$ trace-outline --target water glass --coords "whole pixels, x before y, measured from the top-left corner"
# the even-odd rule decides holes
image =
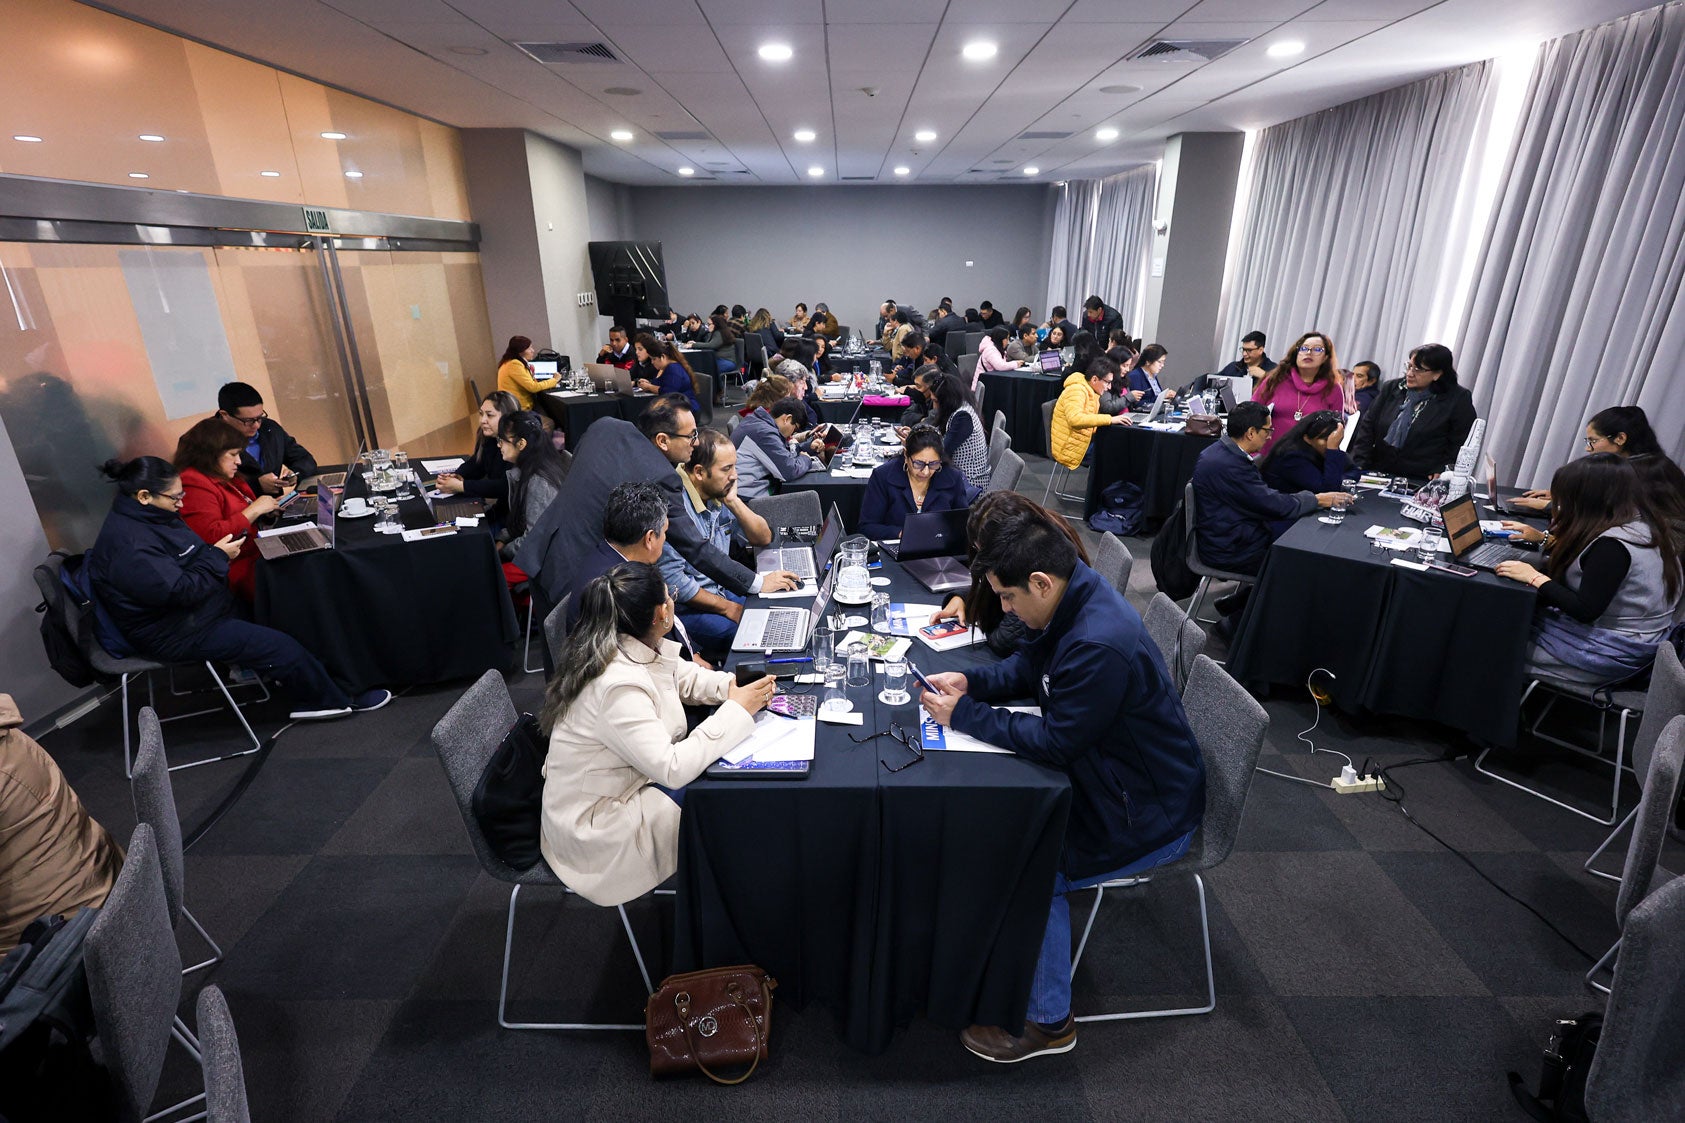
[[[871,657],[862,644],[849,649],[846,672],[848,687],[865,687],[871,684],[872,676]]]
[[[831,627],[822,623],[814,629],[813,642],[813,672],[823,676],[835,660],[835,645],[836,631]]]
[[[833,713],[843,713],[851,711],[853,707],[847,693],[845,666],[833,662],[826,668],[824,689],[820,706],[821,711]]]
[[[891,630],[890,607],[890,598],[888,593],[875,593],[872,598],[872,606],[870,620],[871,629],[875,632],[882,634],[888,634]]]
[[[1418,561],[1425,565],[1435,561],[1437,551],[1438,535],[1433,529],[1427,528],[1423,532],[1415,547]]]
[[[911,700],[908,690],[908,664],[903,658],[885,662],[884,672],[885,686],[880,699],[890,705],[905,705]]]
[[[1340,500],[1331,505],[1327,513],[1330,521],[1337,525],[1344,522],[1348,513],[1350,504],[1348,500]]]

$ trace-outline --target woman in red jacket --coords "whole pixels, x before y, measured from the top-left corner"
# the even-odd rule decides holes
[[[238,471],[245,436],[215,416],[198,422],[180,437],[173,460],[180,473],[184,494],[179,510],[180,517],[204,541],[214,544],[231,533],[244,539],[239,553],[230,563],[228,577],[231,589],[246,602],[251,602],[255,593],[255,567],[258,557],[253,521],[277,509],[281,498],[268,495],[256,497]]]

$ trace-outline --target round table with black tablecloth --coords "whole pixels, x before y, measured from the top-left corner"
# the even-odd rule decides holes
[[[1041,407],[1045,402],[1057,399],[1063,387],[1063,377],[1057,372],[1051,375],[1016,370],[1012,371],[989,371],[981,375],[981,385],[987,388],[984,394],[983,411],[986,423],[991,424],[995,411],[1003,412],[1014,450],[1020,454],[1047,455],[1047,436],[1041,417]]]
[[[1071,798],[1066,776],[1010,755],[931,752],[924,761],[891,775],[879,761],[902,764],[910,754],[888,737],[857,745],[848,738],[888,730],[892,721],[917,733],[917,684],[905,705],[892,707],[877,700],[881,674],[870,687],[849,689],[862,726],[818,725],[812,774],[805,781],[698,780],[687,786],[681,822],[674,956],[676,972],[753,961],[779,982],[778,998],[799,1007],[819,1001],[837,1012],[845,1041],[870,1054],[887,1049],[894,1029],[921,1015],[953,1030],[976,1024],[1022,1026]],[[937,654],[914,640],[917,660],[925,671],[956,670],[995,660],[984,646]],[[886,559],[882,571],[894,600],[929,603],[940,600]]]
[[[1142,488],[1143,515],[1150,531],[1168,517],[1182,497],[1200,454],[1219,438],[1148,429],[1137,426],[1112,425],[1096,431],[1091,447],[1091,459],[1084,511],[1085,518],[1100,507],[1103,490],[1113,482],[1127,481]]]
[[[568,394],[560,391],[551,391],[535,395],[535,405],[554,421],[557,429],[566,435],[566,448],[575,449],[579,440],[591,423],[602,417],[615,417],[634,422],[653,397],[647,396],[596,393],[587,395]]]
[[[1526,680],[1523,664],[1536,600],[1533,589],[1484,571],[1471,578],[1390,564],[1395,557],[1415,561],[1413,552],[1373,551],[1364,533],[1369,526],[1414,527],[1396,501],[1367,492],[1340,526],[1324,524],[1316,514],[1301,518],[1271,546],[1236,634],[1228,669],[1239,681],[1302,687],[1312,669],[1322,667],[1334,672],[1333,700],[1343,710],[1431,719],[1500,747],[1515,744],[1520,703]]]

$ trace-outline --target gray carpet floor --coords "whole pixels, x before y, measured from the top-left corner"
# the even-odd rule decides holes
[[[1073,1053],[1009,1068],[972,1059],[951,1032],[914,1020],[881,1057],[860,1056],[841,1043],[832,1011],[779,1005],[770,1062],[743,1088],[650,1081],[641,1035],[502,1032],[494,1016],[507,889],[480,872],[427,735],[466,684],[410,690],[380,713],[287,731],[247,794],[187,856],[187,904],[225,949],[225,961],[188,981],[182,1011],[205,980],[226,990],[239,1031],[255,1118],[263,1121],[710,1117],[789,1119],[1491,1120],[1517,1117],[1504,1082],[1506,1068],[1534,1075],[1550,1019],[1598,1006],[1580,982],[1589,961],[1378,796],[1336,794],[1261,774],[1254,779],[1236,852],[1208,877],[1219,1005],[1210,1016],[1083,1026]],[[1613,887],[1579,871],[1604,829],[1479,776],[1464,758],[1399,771],[1410,812],[1494,881],[1538,909],[1583,949],[1598,955],[1614,940]],[[613,912],[536,891],[524,898],[515,956],[515,1017],[638,1019],[642,986]],[[1192,999],[1201,982],[1193,886],[1179,881],[1108,899],[1075,986],[1079,1008],[1143,998]],[[116,701],[43,740],[95,815],[123,840],[134,820],[123,771]],[[1356,721],[1328,712],[1313,737],[1319,746],[1392,763],[1462,748],[1447,730],[1404,722]],[[1273,720],[1262,766],[1325,782],[1341,762],[1295,739],[1314,719],[1309,698],[1284,694],[1267,702]],[[244,766],[236,761],[175,773],[182,818],[192,826],[221,798]],[[1607,772],[1529,748],[1516,763],[1588,801],[1607,786]],[[215,715],[165,725],[166,745],[177,762],[230,744],[230,720]],[[661,955],[671,909],[645,900],[631,910],[646,947]],[[158,1103],[198,1091],[196,1071],[173,1049]],[[1130,540],[1136,561],[1130,599],[1143,606],[1152,593],[1146,541]],[[286,716],[275,702],[251,711],[261,734],[280,728]],[[517,703],[535,710],[542,683],[514,675]],[[1048,463],[1037,460],[1020,490],[1039,497]],[[183,928],[184,955],[197,955],[197,938]]]

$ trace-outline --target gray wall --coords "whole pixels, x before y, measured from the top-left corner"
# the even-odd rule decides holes
[[[536,236],[533,194],[527,169],[526,132],[518,129],[465,129],[461,131],[464,168],[471,212],[481,229],[480,263],[495,354],[485,357],[485,371],[495,371],[495,362],[511,335],[523,335],[545,344],[548,320],[539,249]],[[480,376],[482,393],[491,389]]]
[[[632,240],[629,189],[626,185],[612,183],[586,174],[585,185],[588,215],[589,238],[593,241],[609,241]]]
[[[718,303],[768,307],[782,320],[798,302],[826,301],[841,323],[871,333],[884,297],[913,302],[924,312],[949,295],[961,309],[988,298],[1008,317],[1022,304],[1043,318],[1048,269],[1051,192],[1043,185],[931,186],[893,187],[630,187],[632,237],[661,241],[672,304],[681,310],[706,313]]]
[[[0,693],[12,694],[27,725],[35,726],[80,693],[57,676],[48,665],[39,634],[39,618],[33,610],[41,598],[33,582],[33,570],[48,554],[48,543],[4,423],[0,419]]]
[[[1166,145],[1155,218],[1169,226],[1165,234],[1154,234],[1145,305],[1144,339],[1164,344],[1169,353],[1168,366],[1170,381],[1186,381],[1201,373],[1218,369],[1233,354],[1216,355],[1214,344],[1229,236],[1245,135],[1237,132],[1176,134]],[[1163,261],[1162,275],[1151,276]]]

